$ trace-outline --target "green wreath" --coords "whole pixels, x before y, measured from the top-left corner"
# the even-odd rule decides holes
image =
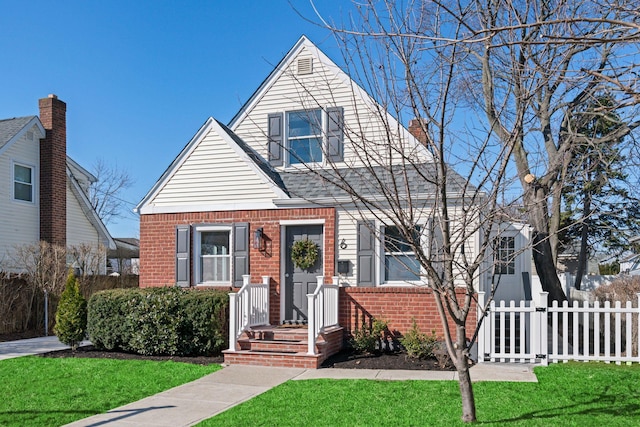
[[[305,270],[314,265],[318,258],[318,248],[317,244],[308,239],[304,239],[295,242],[292,247],[291,252],[291,258],[295,267]]]

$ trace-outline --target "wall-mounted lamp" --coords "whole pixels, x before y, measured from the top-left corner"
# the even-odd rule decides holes
[[[345,250],[348,246],[344,238],[343,238],[340,243],[339,245],[341,249]]]
[[[260,228],[258,228],[254,231],[253,248],[261,251],[265,251],[266,249],[266,242],[263,229],[261,226]]]

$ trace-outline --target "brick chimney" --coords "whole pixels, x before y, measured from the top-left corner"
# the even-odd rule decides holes
[[[427,134],[424,132],[427,128],[427,124],[425,120],[417,118],[410,120],[408,129],[411,134],[422,143],[426,145],[427,141]]]
[[[56,245],[66,247],[66,103],[58,99],[56,95],[50,94],[47,98],[39,99],[40,120],[46,131],[46,135],[40,142],[40,239]]]

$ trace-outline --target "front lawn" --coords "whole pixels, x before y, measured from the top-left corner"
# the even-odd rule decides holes
[[[46,358],[31,356],[0,361],[0,426],[60,426],[143,398],[199,378],[219,369],[219,365],[204,366],[186,363],[125,360],[70,358]]]
[[[399,381],[343,380],[310,380],[306,381],[290,381],[202,423],[198,426],[395,426],[446,426],[465,425],[461,421],[460,399],[457,381]],[[623,426],[640,425],[640,367],[585,363],[555,364],[545,368],[535,368],[539,383],[480,382],[474,385],[479,424],[486,425],[533,426]]]

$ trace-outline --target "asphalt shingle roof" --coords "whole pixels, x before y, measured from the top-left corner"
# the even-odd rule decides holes
[[[28,116],[26,117],[20,117],[0,120],[0,149],[23,128],[28,122],[32,120],[35,116]]]

